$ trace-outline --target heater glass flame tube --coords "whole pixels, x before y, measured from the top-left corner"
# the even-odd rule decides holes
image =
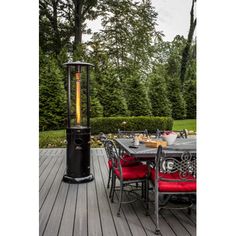
[[[81,91],[80,82],[80,73],[79,70],[76,74],[76,124],[79,125],[80,125],[81,121],[81,93],[80,89]]]

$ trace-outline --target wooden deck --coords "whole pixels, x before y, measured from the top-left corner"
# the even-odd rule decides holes
[[[150,216],[145,216],[144,208],[140,200],[132,204],[127,204],[122,208],[121,217],[116,217],[117,205],[117,195],[114,203],[110,203],[108,196],[109,191],[106,187],[108,176],[108,171],[106,155],[104,148],[91,149],[91,172],[95,175],[95,180],[87,184],[69,184],[62,182],[62,178],[65,171],[65,164],[66,160],[65,153],[65,149],[59,149],[40,149],[39,172],[40,176],[39,181],[39,235],[42,236],[101,236],[99,235],[110,236],[116,235],[123,236],[141,236],[143,235],[152,236],[156,235],[153,232],[155,228],[154,221],[154,206],[151,205]],[[175,236],[196,235],[196,212],[194,209],[189,216],[185,210],[162,210],[160,219],[161,223],[161,231],[163,236]]]

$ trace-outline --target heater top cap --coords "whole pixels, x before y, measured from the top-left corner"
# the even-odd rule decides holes
[[[77,61],[73,62],[67,62],[62,65],[73,66],[93,66],[94,68],[94,65],[86,62]]]

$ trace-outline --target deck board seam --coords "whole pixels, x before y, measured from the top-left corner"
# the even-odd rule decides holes
[[[99,170],[101,174],[101,177],[103,185],[103,190],[104,190],[106,195],[106,199],[108,203],[109,208],[112,218],[114,226],[116,233],[117,236],[118,234],[118,233],[114,218],[114,215],[113,215],[110,203],[108,196],[108,194],[106,190],[106,186],[104,180],[104,178],[102,174],[100,162],[100,158],[98,158],[98,162]]]
[[[97,203],[99,216],[100,224],[102,234],[103,236],[103,228],[102,224],[101,215],[99,203],[98,198],[97,187],[96,178],[95,180],[96,176],[95,174],[94,159],[94,153],[93,151],[92,159],[93,163],[93,167],[94,179],[95,188],[96,194]]]
[[[47,175],[39,190],[40,192],[45,183],[48,178],[48,177],[55,166],[57,162],[56,157],[55,158],[54,157],[55,161],[53,165],[50,169],[50,170]],[[60,164],[58,170],[60,169],[61,163]],[[62,160],[60,160],[62,163],[63,160],[61,157]]]
[[[52,161],[53,160],[55,159],[54,155],[53,157],[48,157],[45,159],[50,158],[49,162],[48,162],[39,175],[40,178],[41,176],[45,170]],[[41,167],[41,166],[40,165],[40,167]]]
[[[53,205],[48,216],[48,218],[43,231],[42,236],[43,236],[47,227],[51,214],[53,210],[54,206],[56,202],[57,196],[58,198],[59,191],[61,187],[62,183],[61,182],[57,192],[55,199],[53,203]]]
[[[63,159],[62,159],[59,167],[54,177],[49,189],[48,190],[48,191],[43,202],[42,203],[41,208],[40,206],[39,212],[41,210],[45,202],[52,187],[57,175],[58,175],[58,173],[63,163]],[[60,185],[61,187],[61,182]],[[59,188],[60,190],[60,187]]]
[[[166,219],[165,216],[163,216],[160,212],[160,214],[165,221],[169,226],[175,235],[178,236],[175,231]]]
[[[75,223],[76,215],[77,210],[76,212],[77,207],[78,193],[79,184],[78,186],[77,184],[76,198],[75,206],[75,210],[74,213],[75,211],[74,216],[73,225],[73,229],[72,233],[73,231],[72,235],[74,236]]]
[[[45,161],[46,161],[47,157],[48,156],[42,156],[39,160],[39,169]],[[41,159],[41,164],[40,162]]]
[[[169,210],[172,214],[177,220],[185,229],[189,234],[191,236],[192,235],[190,231],[189,233],[189,231],[185,226],[178,218],[175,213],[171,210]]]
[[[67,191],[65,199],[62,213],[59,225],[58,229],[57,236],[59,235],[62,221],[65,209],[66,204],[69,191],[70,187],[70,183],[69,186],[67,189]]]
[[[182,213],[195,225],[193,226],[196,226],[196,222],[184,211],[182,209]]]

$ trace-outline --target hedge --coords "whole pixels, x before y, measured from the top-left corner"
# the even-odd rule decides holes
[[[98,134],[101,132],[106,133],[104,134],[111,133],[117,133],[118,129],[129,131],[148,130],[148,132],[154,132],[158,129],[163,130],[172,130],[173,123],[173,119],[170,117],[148,117],[141,116],[137,117],[107,117],[95,118],[91,118],[91,133],[94,134]],[[126,124],[123,123],[126,122]]]

